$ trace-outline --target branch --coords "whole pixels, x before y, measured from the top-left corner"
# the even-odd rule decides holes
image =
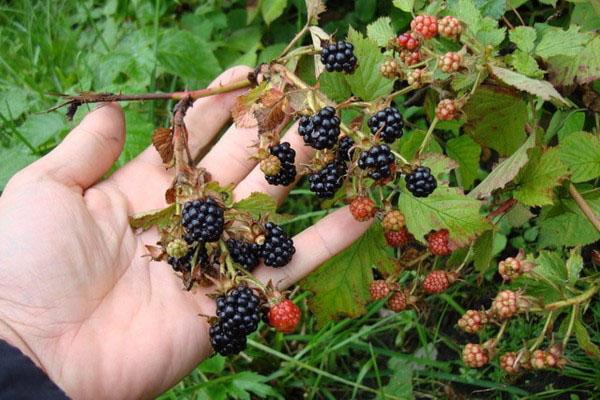
[[[600,219],[596,216],[594,212],[589,205],[577,190],[575,186],[571,182],[568,189],[571,196],[572,196],[576,203],[587,218],[594,226],[600,233]]]

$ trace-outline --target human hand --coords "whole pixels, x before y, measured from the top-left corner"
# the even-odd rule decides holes
[[[211,288],[195,288],[190,292],[183,291],[181,281],[167,264],[153,262],[146,256],[144,244],[157,242],[158,234],[154,229],[136,236],[129,226],[128,215],[165,206],[164,193],[172,182],[173,173],[164,169],[158,153],[151,147],[105,180],[98,182],[118,157],[124,144],[125,123],[122,111],[117,104],[107,104],[90,113],[52,152],[15,175],[0,198],[0,336],[32,358],[68,395],[74,398],[145,398],[157,395],[177,382],[211,353],[206,320],[197,314],[214,315],[214,302],[206,296]],[[280,289],[291,285],[350,244],[366,230],[369,224],[356,222],[346,207],[334,212],[294,238],[297,251],[290,264],[280,270],[261,266],[254,273],[263,282],[271,279]],[[253,159],[249,147],[256,138],[256,129],[242,129],[231,126],[200,162],[221,185],[235,183],[235,199],[241,199],[256,191],[267,193],[281,203],[290,188],[269,186]],[[197,100],[186,116],[192,152],[197,153],[208,146],[227,122],[238,91]],[[308,162],[313,150],[304,146],[295,126],[284,137],[297,152],[296,165]],[[239,67],[225,71],[211,86],[243,79],[250,69]]]

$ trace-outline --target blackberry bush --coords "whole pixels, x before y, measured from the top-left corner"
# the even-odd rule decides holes
[[[368,121],[369,128],[372,134],[379,134],[384,142],[388,143],[392,143],[396,140],[402,137],[404,124],[402,116],[396,108],[392,107],[387,107],[373,115]]]
[[[340,131],[340,120],[333,107],[324,107],[318,112],[310,117],[304,116],[300,118],[298,130],[299,134],[303,136],[305,144],[317,149],[331,149],[336,145]]]
[[[192,200],[185,203],[182,212],[182,224],[186,232],[193,240],[207,242],[213,242],[218,240],[223,232],[224,224],[224,210],[215,200],[209,197],[205,199]]]
[[[309,176],[310,190],[316,194],[320,198],[329,198],[333,197],[335,193],[343,184],[344,180],[344,176],[346,173],[346,168],[345,164],[335,161],[323,167],[320,171],[319,171]]]
[[[412,172],[405,177],[406,185],[407,189],[416,197],[426,197],[433,193],[437,186],[437,182],[434,176],[431,175],[431,171],[429,167],[420,166]]]
[[[280,226],[273,223],[267,223],[265,226],[265,240],[260,249],[260,254],[264,261],[265,265],[272,267],[282,267],[288,264],[291,260],[295,252],[293,240],[289,238]]]
[[[236,334],[248,335],[256,330],[262,317],[261,304],[260,298],[247,286],[240,285],[227,292],[227,294],[217,297],[216,301],[217,307],[216,313],[220,324],[224,331]]]
[[[296,176],[295,157],[296,153],[287,141],[276,145],[269,147],[269,153],[280,161],[279,170],[275,175],[265,175],[267,182],[272,185],[280,185],[287,186],[294,182]]]
[[[327,71],[332,72],[336,71],[350,74],[354,71],[357,65],[357,59],[354,54],[354,47],[351,43],[344,41],[340,41],[328,44],[321,50],[321,62],[324,64]]]
[[[234,262],[240,265],[245,269],[251,272],[253,270],[257,267],[260,261],[259,258],[260,246],[254,243],[250,243],[242,240],[228,239],[226,243],[230,255]]]
[[[375,180],[379,180],[389,178],[394,171],[392,166],[395,162],[395,158],[388,145],[382,144],[380,145],[375,145],[362,153],[358,161],[359,168],[368,171],[368,176]]]

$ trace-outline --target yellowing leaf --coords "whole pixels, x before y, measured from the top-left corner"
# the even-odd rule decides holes
[[[526,76],[510,70],[494,66],[491,66],[492,73],[504,82],[519,89],[540,97],[544,100],[553,102],[558,105],[568,106],[570,102],[563,98],[561,95],[549,82],[530,78]]]

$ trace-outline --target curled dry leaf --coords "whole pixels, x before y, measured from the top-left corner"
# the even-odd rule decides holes
[[[159,154],[165,166],[171,166],[173,162],[173,151],[174,153],[173,144],[173,131],[169,128],[160,127],[155,129],[152,137],[152,142],[155,148]]]

